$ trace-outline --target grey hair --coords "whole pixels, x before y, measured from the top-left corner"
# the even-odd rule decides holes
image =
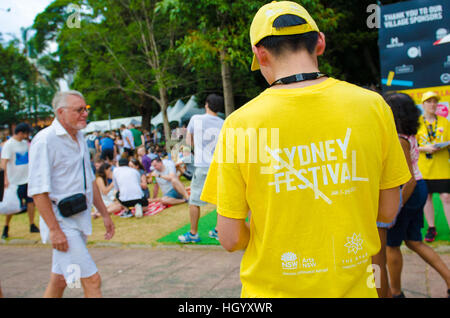
[[[67,96],[72,95],[78,96],[82,98],[84,101],[84,96],[78,91],[74,90],[71,90],[67,91],[60,91],[56,93],[52,101],[52,106],[54,111],[56,112],[57,109],[67,106],[66,103]]]

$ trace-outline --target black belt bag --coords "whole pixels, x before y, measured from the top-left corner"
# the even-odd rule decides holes
[[[79,193],[63,199],[57,205],[61,215],[64,217],[70,217],[86,210],[87,210],[87,200],[86,195],[82,193]],[[86,185],[86,179],[84,161],[84,156],[82,160],[83,166],[84,184],[85,192],[87,188]]]
[[[69,217],[84,211],[87,209],[87,202],[85,194],[79,193],[63,199],[58,203],[58,208],[60,212],[61,215],[65,217]]]

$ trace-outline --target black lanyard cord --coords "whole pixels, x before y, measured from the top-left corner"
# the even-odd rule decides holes
[[[427,133],[429,142],[431,143],[434,138],[436,138],[437,128],[437,117],[434,124],[434,130],[433,128],[433,124],[428,124],[428,121],[424,118],[426,129],[427,127]]]
[[[315,72],[311,73],[301,73],[282,78],[277,80],[270,85],[271,86],[277,85],[280,84],[290,84],[296,82],[300,82],[309,80],[313,80],[317,79],[321,77],[327,76],[327,75],[320,72]]]

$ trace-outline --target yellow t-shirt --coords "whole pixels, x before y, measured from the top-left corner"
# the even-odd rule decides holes
[[[419,169],[422,174],[424,179],[450,179],[450,157],[448,148],[433,153],[431,159],[426,158],[426,153],[420,152],[418,163]],[[450,141],[450,131],[449,122],[445,117],[437,116],[437,120],[431,125],[430,136],[428,135],[427,125],[424,120],[423,116],[421,116],[419,122],[420,122],[420,126],[416,136],[419,147],[439,143]]]
[[[216,204],[218,214],[228,218],[245,219],[251,209],[249,242],[241,263],[242,297],[377,297],[376,289],[372,286],[371,256],[379,252],[380,244],[376,223],[378,212],[379,190],[396,187],[407,182],[411,177],[397,134],[391,111],[380,95],[336,79],[329,78],[321,83],[304,88],[286,89],[268,89],[228,117],[222,128],[202,194],[201,199]]]

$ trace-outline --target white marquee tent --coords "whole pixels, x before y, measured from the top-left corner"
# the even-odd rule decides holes
[[[187,112],[193,108],[198,108],[198,107],[195,96],[193,95],[185,105],[181,100],[178,100],[174,107],[168,107],[167,113],[169,122],[176,122],[180,123],[182,118]],[[158,125],[163,123],[162,115],[161,111],[159,114],[154,117],[151,121],[151,124],[156,127]]]
[[[142,117],[140,116],[134,116],[136,117],[131,117],[115,119],[108,120],[94,121],[89,123],[86,128],[82,130],[85,133],[90,133],[96,131],[102,131],[115,130],[119,129],[122,124],[126,125],[127,126],[131,123],[135,124],[137,126],[141,126]]]
[[[115,130],[119,129],[122,124],[127,126],[131,123],[133,123],[137,126],[141,126],[142,122],[142,116],[136,116],[134,117],[120,118],[116,119],[96,121],[90,122],[87,126],[83,131],[85,133],[90,133],[96,131],[102,131]],[[193,109],[199,109],[195,100],[195,96],[191,96],[188,102],[185,104],[180,100],[177,101],[174,106],[168,106],[167,111],[169,122],[176,122],[180,123],[184,115]],[[161,112],[151,119],[151,125],[155,127],[163,123],[162,114]]]

